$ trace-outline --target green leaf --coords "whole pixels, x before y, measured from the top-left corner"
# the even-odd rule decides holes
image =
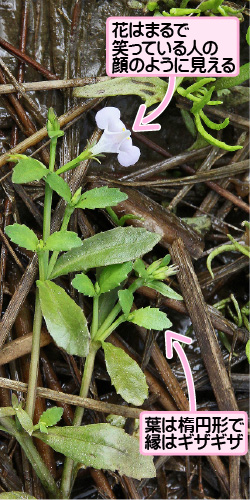
[[[250,44],[250,28],[249,26],[247,32],[246,36],[246,40],[249,46]]]
[[[1,407],[0,410],[0,418],[8,416],[12,416],[16,414],[16,410],[14,408],[10,407]]]
[[[128,289],[124,289],[126,290],[121,290],[118,292],[119,300],[121,307],[123,312],[126,317],[129,315],[133,302],[134,296],[133,298],[133,293]]]
[[[91,190],[87,191],[81,195],[80,199],[76,205],[76,208],[88,209],[105,208],[110,206],[114,206],[127,199],[127,195],[116,188],[110,188],[106,186],[102,186],[104,187],[95,188]]]
[[[54,172],[50,172],[46,177],[46,181],[53,190],[66,201],[69,203],[71,200],[71,193],[70,189],[68,185],[64,180],[63,178],[62,178]]]
[[[209,78],[201,78],[199,79],[194,83],[185,89],[182,95],[185,97],[187,97],[187,95],[191,93],[196,92],[202,88],[205,85],[212,82],[216,81],[216,78],[211,77]]]
[[[5,232],[12,242],[28,250],[35,251],[39,241],[37,237],[33,231],[27,227],[27,226],[15,223],[15,224],[7,226],[5,229]]]
[[[60,124],[58,119],[52,107],[48,109],[48,120],[46,126],[48,133],[48,135],[51,139],[56,138],[57,138],[64,135],[64,132],[60,130]]]
[[[193,217],[181,218],[182,221],[189,225],[196,231],[202,235],[204,236],[210,229],[212,224],[211,223],[211,217],[206,215],[202,215],[204,216],[197,217]]]
[[[20,405],[18,406],[20,407],[16,408],[16,415],[22,427],[28,434],[32,435],[33,427],[33,423],[30,417],[26,411],[22,409]]]
[[[83,274],[79,274],[73,279],[72,283],[73,287],[83,294],[90,297],[94,297],[96,294],[96,292],[93,284],[89,277],[86,274],[82,273]]]
[[[145,307],[147,308],[142,308],[132,312],[129,316],[128,320],[131,322],[148,329],[163,330],[163,329],[171,327],[172,325],[171,321],[168,319],[166,314],[162,312],[157,308]]]
[[[250,341],[249,339],[246,345],[246,355],[249,363],[250,365]]]
[[[227,127],[230,121],[229,118],[227,118],[221,123],[216,123],[210,120],[201,109],[200,114],[200,116],[203,120],[206,125],[210,128],[214,130],[221,130]]]
[[[39,161],[30,157],[26,157],[19,160],[18,164],[14,167],[12,175],[12,182],[17,184],[28,183],[34,181],[38,181],[49,173],[49,170]]]
[[[232,77],[225,77],[217,78],[215,84],[214,84],[216,92],[217,91],[222,89],[226,89],[237,86],[246,81],[249,80],[250,64],[249,62],[240,67],[240,71],[238,76]]]
[[[152,106],[154,104],[162,101],[166,93],[168,85],[165,81],[157,77],[118,77],[106,81],[74,89],[73,94],[76,97],[102,97],[122,95],[138,95],[145,101],[146,107]]]
[[[157,291],[158,292],[162,295],[171,299],[178,300],[183,300],[182,296],[173,290],[168,286],[164,283],[161,282],[157,280],[152,280],[154,281],[147,282],[146,286]]]
[[[15,500],[13,499],[22,500],[26,500],[30,499],[32,500],[36,500],[36,497],[30,495],[21,491],[12,491],[10,492],[5,492],[0,494],[0,499],[4,499]]]
[[[61,453],[79,463],[99,469],[108,469],[112,471],[118,470],[120,474],[137,479],[155,477],[155,470],[152,457],[141,455],[139,451],[139,443],[137,439],[125,433],[123,429],[118,428],[109,424],[102,423],[100,424],[94,424],[77,427],[70,426],[64,427],[57,427],[48,429],[48,434],[35,433],[34,435],[50,446],[56,451]]]
[[[116,287],[127,278],[128,275],[131,271],[133,267],[133,262],[126,262],[121,264],[116,264],[110,265],[104,268],[101,272],[98,281],[100,288],[100,293],[108,292]]]
[[[209,134],[204,128],[201,122],[201,120],[199,114],[194,114],[196,126],[198,131],[207,142],[213,145],[226,150],[230,151],[234,151],[242,148],[243,147],[239,145],[231,146],[221,141],[220,141]]]
[[[197,133],[195,125],[191,115],[190,112],[184,109],[181,109],[181,114],[184,122],[187,129],[194,139],[196,138]]]
[[[134,270],[138,275],[139,276],[143,278],[147,278],[147,272],[144,264],[142,260],[141,259],[137,259],[134,264]]]
[[[171,258],[170,254],[167,254],[162,260],[160,266],[161,267],[163,267],[168,266],[171,260]]]
[[[48,432],[47,426],[41,422],[39,425],[40,432],[45,433],[47,434]]]
[[[126,418],[120,415],[110,414],[106,417],[106,421],[110,424],[117,427],[121,428],[125,428],[124,427],[126,423]]]
[[[49,236],[47,240],[44,248],[47,250],[56,251],[67,251],[77,247],[81,246],[83,242],[77,235],[75,232],[69,231],[57,231],[59,232],[55,232]]]
[[[37,281],[37,285],[39,289],[39,294],[42,311],[49,332],[58,345],[66,350],[69,354],[81,356],[87,356],[89,348],[89,333],[86,319],[82,310],[67,294],[61,287],[50,281]]]
[[[56,425],[60,420],[62,416],[64,410],[60,407],[55,406],[53,407],[48,409],[42,413],[39,420],[38,425],[48,427]]]
[[[70,251],[60,257],[55,266],[51,277],[54,278],[71,272],[84,271],[91,268],[100,267],[108,265],[130,261],[150,251],[156,244],[160,240],[161,236],[157,234],[149,232],[142,228],[125,227],[125,228],[118,227],[114,229],[101,233],[84,240],[81,247]]]
[[[213,92],[215,88],[213,85],[208,91],[206,88],[206,92],[204,95],[199,101],[194,103],[192,109],[191,107],[191,112],[194,114],[199,113],[203,108],[206,104],[208,104],[211,98]]]
[[[102,345],[104,351],[106,367],[111,379],[111,382],[114,386],[117,393],[121,395],[123,399],[129,403],[139,406],[143,404],[148,395],[148,388],[145,376],[138,364],[127,354],[125,353],[123,349],[116,347],[107,342],[103,342]]]

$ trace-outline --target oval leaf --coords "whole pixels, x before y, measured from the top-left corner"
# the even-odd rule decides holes
[[[94,297],[96,294],[94,286],[92,282],[88,276],[83,273],[78,275],[73,279],[72,283],[73,287],[83,294],[90,297]]]
[[[182,296],[173,290],[168,286],[164,283],[161,282],[157,280],[152,280],[154,281],[147,282],[147,284],[146,286],[155,290],[164,296],[175,300],[183,300]]]
[[[69,354],[81,356],[85,356],[88,354],[89,346],[89,333],[86,319],[81,309],[67,294],[63,289],[54,283],[49,281],[37,281],[37,285],[39,289],[39,294],[42,311],[49,332],[57,344],[66,350]]]
[[[45,248],[48,250],[55,251],[67,251],[77,247],[81,246],[83,242],[82,241],[77,235],[75,232],[69,231],[57,231],[59,232],[55,232],[49,236],[46,242]]]
[[[105,208],[110,206],[114,206],[127,199],[127,195],[116,188],[110,188],[106,186],[101,187],[93,189],[85,192],[81,197],[79,201],[76,206],[76,208],[89,209],[101,208]]]
[[[129,315],[133,302],[134,296],[133,298],[133,293],[128,289],[124,289],[126,290],[121,290],[118,292],[119,300],[121,307],[123,312],[126,317]]]
[[[138,95],[145,101],[146,107],[152,106],[153,104],[161,102],[166,94],[167,84],[163,79],[156,77],[135,77],[137,78],[127,77],[115,78],[94,84],[87,85],[83,87],[75,88],[73,94],[76,97],[101,97],[123,95]]]
[[[52,278],[72,272],[86,270],[91,268],[130,261],[148,252],[157,244],[161,237],[157,234],[149,232],[142,228],[137,228],[129,227],[123,228],[120,227],[98,234],[85,240],[80,248],[71,250],[59,258],[55,266],[52,274]]]
[[[120,474],[124,474],[130,477],[137,479],[156,477],[155,468],[153,462],[153,457],[141,455],[139,451],[139,443],[137,438],[126,434],[124,430],[108,424],[102,423],[76,427],[70,426],[61,428],[57,427],[48,429],[48,434],[35,433],[34,435],[50,446],[56,451],[61,453],[79,463],[99,469],[108,469],[114,471],[118,470]]]
[[[8,416],[12,416],[16,414],[16,410],[12,407],[4,407],[0,408],[0,418]]]
[[[59,407],[55,406],[53,407],[48,409],[41,414],[39,421],[39,425],[43,424],[47,427],[56,425],[60,420],[64,411],[62,407]]]
[[[126,279],[128,275],[131,271],[133,267],[133,262],[126,262],[121,264],[114,264],[106,267],[101,271],[100,276],[98,280],[98,283],[100,287],[100,293],[108,292],[113,289],[117,287],[120,283]]]
[[[26,431],[28,433],[31,435],[33,430],[33,423],[28,413],[19,406],[20,407],[16,408],[16,415],[21,425]]]
[[[148,276],[145,266],[142,260],[138,258],[134,264],[134,270],[140,277],[147,278]]]
[[[39,241],[37,237],[33,231],[27,227],[27,226],[15,223],[15,224],[7,226],[5,229],[5,232],[12,242],[28,250],[35,251],[38,243]]]
[[[137,406],[141,406],[148,395],[148,388],[145,376],[138,364],[127,354],[125,353],[123,349],[116,347],[107,342],[103,342],[102,346],[104,351],[107,370],[110,376],[112,384],[115,386],[116,392],[122,396],[124,400]]]
[[[60,196],[69,203],[71,200],[71,193],[70,189],[68,185],[64,180],[63,178],[62,178],[54,172],[50,172],[46,177],[46,181],[53,190]]]
[[[27,157],[24,159],[20,159],[20,160],[13,170],[12,177],[12,182],[17,184],[28,183],[34,181],[38,181],[49,173],[49,170],[39,161],[33,158]]]
[[[172,325],[171,321],[168,319],[166,314],[162,312],[157,308],[145,307],[147,308],[142,308],[132,312],[128,319],[131,322],[143,327],[147,329],[151,329],[160,330],[171,327]]]

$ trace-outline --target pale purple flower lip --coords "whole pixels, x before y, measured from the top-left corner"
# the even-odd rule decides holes
[[[135,164],[138,160],[140,156],[140,149],[132,144],[131,136],[131,132],[127,130],[124,124],[120,119],[120,112],[118,108],[112,107],[107,107],[97,112],[95,119],[98,127],[104,131],[98,143],[90,149],[94,155],[102,153],[117,153],[118,155],[117,159],[121,165],[126,167]]]

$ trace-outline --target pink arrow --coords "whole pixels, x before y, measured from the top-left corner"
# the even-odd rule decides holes
[[[179,341],[188,344],[192,343],[191,339],[183,335],[167,330],[165,334],[166,355],[167,359],[171,359],[173,356],[173,347],[174,347],[180,359],[186,378],[189,397],[189,411],[196,411],[196,396],[193,378],[189,363],[185,353],[182,347],[179,343]],[[172,341],[175,339],[173,343]]]
[[[144,116],[146,111],[146,105],[142,104],[139,108],[132,128],[134,132],[138,132],[157,131],[161,129],[161,125],[156,123],[155,125],[151,123],[154,119],[158,118],[167,107],[173,95],[175,88],[176,77],[170,76],[167,90],[166,94],[164,98],[158,107],[148,116]]]

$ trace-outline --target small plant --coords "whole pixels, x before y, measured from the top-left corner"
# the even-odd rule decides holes
[[[68,354],[86,357],[80,395],[87,398],[93,371],[96,353],[101,347],[104,351],[106,367],[116,391],[129,403],[140,406],[148,396],[148,388],[144,374],[136,362],[120,348],[115,347],[107,341],[110,334],[123,322],[129,322],[150,329],[162,330],[170,327],[171,323],[166,314],[156,308],[147,307],[133,310],[134,292],[142,286],[147,286],[166,296],[176,300],[183,300],[180,296],[162,281],[177,272],[176,267],[170,265],[170,255],[156,261],[147,267],[140,258],[158,243],[160,236],[140,228],[120,227],[101,233],[82,241],[77,234],[67,229],[70,218],[75,209],[111,208],[128,197],[118,189],[105,187],[96,188],[82,193],[80,189],[73,194],[60,174],[77,166],[83,159],[90,158],[98,159],[103,152],[117,153],[119,163],[127,166],[136,162],[140,154],[139,148],[133,146],[130,134],[120,119],[120,112],[115,108],[105,108],[96,114],[97,125],[105,131],[99,142],[88,146],[78,157],[54,171],[57,141],[63,133],[52,109],[48,113],[47,131],[51,140],[49,169],[38,160],[22,155],[11,156],[11,160],[17,162],[12,177],[14,183],[26,183],[43,179],[45,183],[43,237],[39,240],[34,232],[25,225],[15,224],[6,227],[6,234],[15,244],[37,253],[39,265],[39,278],[37,282],[31,360],[27,397],[25,407],[13,396],[12,407],[0,409],[1,430],[8,432],[16,438],[24,450],[48,494],[56,498],[69,498],[78,464],[116,471],[137,479],[156,476],[152,458],[140,455],[138,437],[128,435],[122,428],[106,423],[81,426],[83,409],[77,407],[72,427],[57,426],[62,414],[62,408],[53,407],[44,412],[37,425],[32,424],[35,403],[41,327],[43,317],[49,332],[58,346],[66,350]],[[61,484],[59,489],[32,442],[32,435],[66,456]],[[54,279],[72,272],[77,273],[72,282],[73,287],[94,302],[90,329],[83,311]],[[50,229],[53,190],[66,201],[66,207],[60,231],[51,234]],[[127,282],[129,274],[134,278],[127,288]]]

